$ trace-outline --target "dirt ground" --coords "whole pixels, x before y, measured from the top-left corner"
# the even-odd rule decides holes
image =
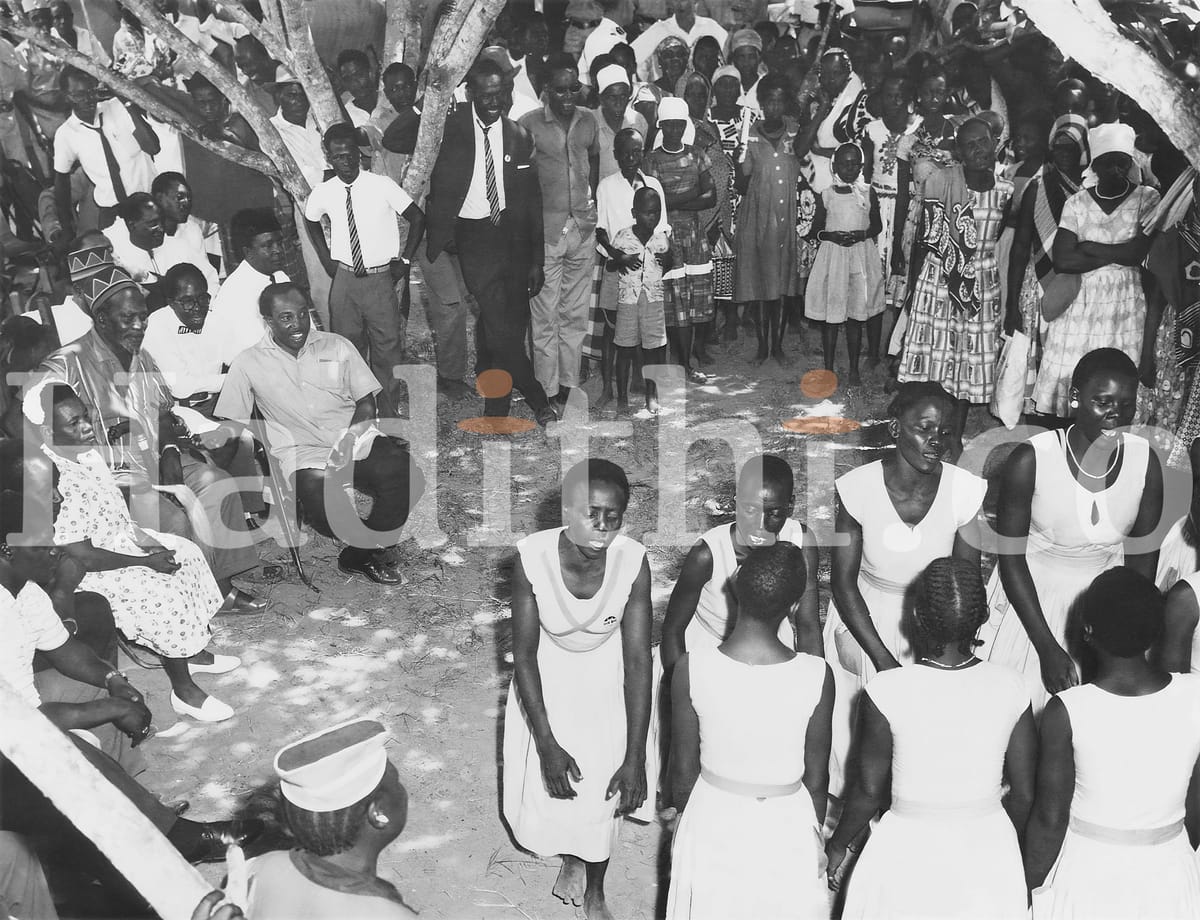
[[[535,431],[508,439],[466,434],[455,423],[483,407],[477,402],[440,405],[437,446],[422,445],[421,453],[439,468],[438,519],[450,541],[431,550],[405,543],[407,584],[388,589],[338,574],[335,544],[313,535],[301,552],[318,590],[310,591],[289,570],[278,584],[247,584],[272,601],[264,616],[217,619],[214,648],[243,656],[243,668],[223,677],[203,678],[204,686],[239,710],[235,719],[214,726],[175,721],[167,703],[168,687],[161,671],[133,671],[130,678],[149,695],[160,734],[146,746],[151,768],[142,780],[166,798],[191,800],[191,818],[216,818],[237,810],[261,811],[267,805],[272,756],[282,744],[336,721],[361,715],[381,718],[394,735],[390,755],[410,793],[410,820],[404,835],[384,855],[380,870],[425,918],[568,918],[577,912],[549,894],[558,862],[526,854],[515,846],[500,817],[498,783],[501,722],[511,671],[508,576],[513,546],[473,546],[485,502],[482,444],[507,440],[512,444],[511,530],[523,533],[558,524],[559,441]],[[752,367],[753,333],[743,329],[738,343],[716,350],[711,385],[687,387],[687,427],[718,418],[740,418],[756,426],[765,448],[789,459],[797,473],[797,516],[812,526],[832,526],[832,475],[873,458],[886,439],[882,373],[866,373],[863,389],[840,390],[824,403],[801,396],[800,375],[820,365],[818,335],[787,336],[791,365]],[[609,904],[618,918],[652,918],[666,898],[658,870],[664,838],[659,827],[626,823],[608,875]],[[634,487],[625,532],[636,540],[657,527],[657,433],[654,420],[634,419],[632,437],[597,443],[595,453],[623,464]],[[732,518],[733,454],[721,443],[703,440],[687,454],[687,526],[696,532]],[[651,547],[656,635],[687,545]],[[819,437],[789,434],[780,422],[803,415],[841,415],[863,423],[853,434]],[[419,306],[414,306],[410,336],[416,360],[430,359],[431,347]],[[263,547],[264,559],[284,561],[287,553],[272,543]],[[828,552],[822,557],[822,610],[828,595]],[[972,414],[971,430],[996,424],[981,411]],[[585,387],[594,400],[600,383],[593,378]],[[222,868],[213,866],[205,872],[218,881]]]

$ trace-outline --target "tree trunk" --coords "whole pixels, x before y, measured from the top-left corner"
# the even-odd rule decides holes
[[[162,920],[189,920],[196,905],[212,888],[151,823],[86,760],[60,730],[40,712],[22,701],[10,684],[0,678],[0,722],[5,728],[0,734],[0,753],[9,760],[79,829],[150,904]]]
[[[1154,57],[1120,33],[1097,0],[1026,0],[1020,5],[1034,25],[1067,56],[1074,59],[1098,77],[1128,96],[1156,121],[1170,140],[1187,158],[1192,165],[1200,168],[1200,99]]]
[[[263,152],[276,167],[283,186],[298,201],[304,201],[311,190],[274,125],[270,121],[270,115],[263,110],[229,72],[157,12],[153,0],[125,0],[125,6],[138,17],[144,28],[160,39],[179,56],[186,66],[204,75],[230,101],[233,109],[243,115],[257,135]],[[114,82],[106,77],[101,80],[116,89]]]
[[[496,18],[505,5],[505,0],[476,0],[452,8],[443,14],[435,30],[422,80],[424,103],[418,136],[413,156],[407,166],[403,186],[414,199],[420,200],[437,156],[453,92],[471,66]]]
[[[346,117],[335,95],[328,75],[316,51],[306,10],[304,0],[280,0],[280,7],[287,32],[293,72],[305,88],[313,115],[322,134],[332,125],[346,121]]]

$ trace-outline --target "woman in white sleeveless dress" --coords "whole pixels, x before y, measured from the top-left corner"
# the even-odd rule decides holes
[[[1096,659],[1095,679],[1065,690],[1049,702],[1042,716],[1037,795],[1026,833],[1026,876],[1033,887],[1034,920],[1193,920],[1200,915],[1200,869],[1194,848],[1200,833],[1200,676],[1169,673],[1147,660],[1146,653],[1158,639],[1163,629],[1163,599],[1149,578],[1124,566],[1098,575],[1078,604],[1085,643]]]
[[[676,805],[682,812],[673,842],[666,920],[827,920],[830,904],[821,869],[820,821],[824,821],[833,683],[827,664],[815,656],[794,652],[778,638],[778,626],[805,590],[807,564],[800,548],[782,541],[751,555],[738,571],[736,581],[743,607],[730,636],[719,645],[690,650],[677,664],[673,674],[672,769]]]
[[[1133,421],[1138,373],[1132,361],[1117,349],[1100,349],[1086,354],[1075,369],[1070,393],[1074,422],[1066,431],[1043,431],[1015,449],[1004,467],[996,527],[1002,538],[998,563],[989,586],[990,621],[984,632],[986,658],[1024,672],[1035,714],[1040,713],[1050,695],[1079,683],[1078,664],[1066,647],[1068,613],[1073,602],[1099,572],[1124,563],[1154,578],[1159,546],[1144,539],[1158,526],[1162,503],[1162,468],[1144,438],[1120,431]]]
[[[567,903],[582,906],[589,918],[609,918],[602,885],[622,814],[652,820],[656,775],[649,775],[646,744],[651,702],[650,573],[643,545],[619,534],[630,490],[623,470],[606,460],[577,463],[563,480],[564,527],[539,532],[520,541],[513,579],[513,678],[506,706],[503,747],[503,813],[519,845],[544,856],[561,854],[564,861],[553,892]]]
[[[1192,490],[1190,506],[1187,513],[1174,523],[1163,538],[1157,565],[1156,583],[1160,591],[1167,592],[1184,577],[1200,570],[1200,436],[1188,446],[1192,483]]]
[[[979,660],[972,652],[975,633],[988,614],[979,566],[949,556],[932,562],[915,584],[914,639],[918,655],[915,665],[880,673],[867,687],[860,720],[858,768],[840,821],[827,847],[829,882],[836,890],[844,881],[849,846],[880,808],[888,809],[872,833],[849,877],[843,920],[898,918],[990,918],[994,920],[1023,920],[1027,914],[1026,891],[1017,831],[1025,825],[1033,795],[1037,742],[1031,708],[1018,673]]]
[[[1165,594],[1165,623],[1162,637],[1156,644],[1151,659],[1165,671],[1186,674],[1200,673],[1200,631],[1196,628],[1200,619],[1200,570],[1181,577]]]
[[[898,447],[891,456],[845,473],[835,483],[838,497],[837,532],[849,541],[833,548],[832,577],[833,600],[829,605],[823,637],[825,659],[831,664],[837,685],[830,784],[830,795],[842,796],[858,693],[877,672],[912,662],[911,648],[901,629],[904,593],[931,560],[953,554],[979,566],[980,555],[976,521],[987,487],[984,480],[943,460],[953,438],[954,400],[936,383],[902,383],[890,407],[890,431]]]
[[[736,520],[731,524],[722,524],[707,531],[689,552],[670,597],[663,626],[661,650],[662,665],[668,677],[675,662],[685,653],[704,647],[716,648],[731,632],[739,604],[731,584],[738,567],[754,550],[782,541],[803,547],[808,576],[806,589],[795,611],[779,624],[779,638],[789,647],[818,655],[821,649],[817,583],[818,553],[814,539],[802,524],[790,517],[794,504],[794,477],[788,462],[772,454],[748,460],[739,473],[736,497]]]

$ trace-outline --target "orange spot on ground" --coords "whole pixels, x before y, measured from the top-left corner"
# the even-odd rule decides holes
[[[463,419],[457,424],[461,430],[477,434],[502,435],[508,435],[526,432],[536,427],[536,423],[532,420],[507,416],[486,416]]]
[[[501,369],[489,369],[478,375],[476,379],[476,390],[481,397],[497,399],[508,395],[512,390],[512,379],[509,373]]]
[[[822,369],[816,369],[807,372],[801,377],[800,387],[802,394],[808,398],[823,399],[836,392],[838,385],[838,377],[834,371]]]
[[[833,435],[849,433],[859,429],[862,425],[857,421],[843,417],[823,416],[816,416],[803,418],[794,418],[782,422],[782,426],[788,431],[801,434],[818,435]]]

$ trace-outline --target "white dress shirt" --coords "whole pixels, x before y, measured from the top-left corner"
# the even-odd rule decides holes
[[[619,171],[600,180],[596,191],[597,209],[597,229],[605,229],[612,244],[618,231],[633,226],[634,222],[632,211],[634,194],[637,189],[644,186],[654,189],[658,192],[661,204],[661,214],[656,233],[662,231],[669,233],[670,229],[666,205],[666,196],[660,181],[655,177],[639,172],[634,184],[630,183]]]
[[[111,57],[97,38],[86,28],[75,26],[74,30],[76,34],[76,50],[106,67],[111,66]],[[56,29],[52,29],[52,34],[61,40],[65,41]]]
[[[310,187],[314,187],[323,181],[327,164],[320,134],[311,110],[304,126],[295,125],[285,119],[282,114],[277,112],[270,120],[278,130],[285,145],[292,154]]]
[[[97,206],[113,207],[117,202],[102,144],[95,126],[84,124],[73,112],[59,128],[54,141],[54,168],[57,173],[69,174],[78,161],[95,187],[94,196]],[[134,136],[134,122],[119,99],[111,99],[98,103],[96,112],[120,170],[121,177],[127,194],[139,191],[149,192],[155,172],[150,156],[141,148]]]
[[[36,651],[52,651],[61,647],[70,637],[62,621],[56,613],[48,595],[36,584],[28,581],[15,597],[0,585],[0,629],[6,640],[0,644],[0,679],[6,680],[22,701],[35,709],[42,704],[34,682],[33,658]]]
[[[258,272],[248,261],[244,260],[230,273],[212,303],[206,326],[213,324],[221,347],[221,363],[228,366],[241,351],[258,343],[267,331],[258,307],[259,295],[272,281],[283,282],[291,280],[285,272],[279,271],[270,276]]]
[[[218,393],[226,376],[221,372],[223,347],[218,338],[220,331],[210,317],[200,333],[179,330],[188,328],[179,320],[172,307],[168,306],[151,313],[147,321],[143,348],[155,361],[167,382],[174,397],[181,400],[199,392]]]
[[[464,219],[484,219],[490,217],[491,211],[487,195],[486,168],[484,161],[484,136],[483,127],[472,107],[472,123],[474,131],[475,147],[474,165],[471,182],[465,199],[458,216]],[[506,200],[503,176],[504,157],[503,118],[499,118],[489,126],[488,138],[495,174],[500,211],[504,209]]]
[[[93,325],[92,317],[79,307],[73,296],[67,296],[62,304],[51,305],[51,310],[61,345],[66,346],[80,338],[92,329]],[[40,324],[42,320],[40,313],[36,309],[22,315]]]
[[[389,178],[366,171],[361,171],[350,186],[336,176],[315,186],[305,205],[305,218],[310,221],[319,221],[323,216],[330,219],[330,254],[337,261],[350,266],[354,266],[346,202],[349,188],[364,266],[369,269],[386,265],[400,255],[400,240],[398,221],[405,210],[412,204],[412,200],[402,188]]]
[[[220,287],[218,272],[209,260],[203,224],[191,215],[186,222],[177,226],[174,234],[166,235],[163,243],[154,253],[157,264],[163,268],[164,273],[172,267],[185,262],[195,265],[203,274],[208,286],[208,293],[214,297],[218,292]]]
[[[160,259],[161,248],[150,251],[141,248],[132,242],[127,225],[123,219],[119,219],[103,232],[112,244],[114,262],[128,272],[134,280],[140,283],[152,283],[161,278],[174,263]]]

